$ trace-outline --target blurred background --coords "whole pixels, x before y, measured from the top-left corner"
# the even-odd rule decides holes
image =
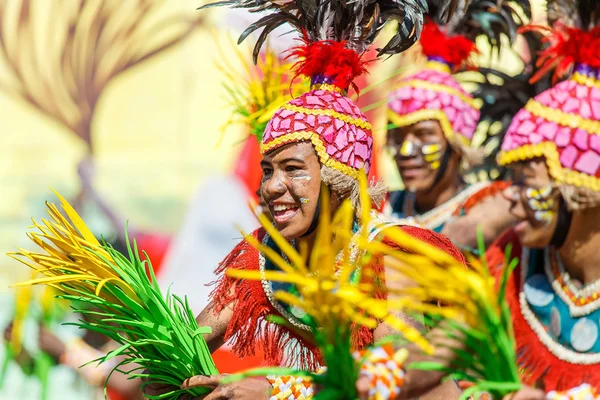
[[[122,242],[125,223],[129,220],[129,232],[148,253],[165,287],[172,284],[172,292],[188,296],[195,312],[205,307],[214,268],[240,238],[238,226],[248,231],[258,225],[246,206],[257,185],[258,156],[256,143],[243,126],[226,126],[232,111],[222,86],[226,78],[216,64],[225,60],[235,69],[243,71],[234,41],[251,20],[246,14],[220,10],[195,11],[203,2],[194,0],[0,0],[0,254],[31,246],[25,234],[33,216],[37,221],[45,217],[45,201],[57,201],[52,189],[58,191],[76,207],[95,234],[115,243]],[[0,326],[2,330],[16,314],[15,290],[8,285],[29,278],[29,270],[6,256],[0,256]],[[96,398],[99,390],[89,387],[71,368],[53,368],[46,395],[48,399]],[[39,379],[8,363],[0,387],[0,399],[40,399],[43,395]],[[361,98],[361,104],[371,105],[369,115],[381,137],[386,121],[376,103],[382,99],[375,90]],[[400,67],[399,58],[375,65],[365,84],[378,82]],[[393,188],[401,185],[390,160],[378,156],[376,172]],[[34,315],[25,327],[24,346],[34,352],[39,345]],[[64,341],[83,334],[56,321],[52,328]],[[507,70],[520,68],[518,59],[502,58]],[[285,50],[293,38],[287,35],[272,46]],[[241,49],[250,59],[252,39]],[[486,63],[499,62],[482,55]],[[415,67],[409,62],[403,62],[404,68]],[[0,345],[0,359],[6,358]]]

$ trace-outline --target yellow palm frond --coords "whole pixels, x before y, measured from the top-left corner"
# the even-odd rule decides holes
[[[243,66],[241,73],[222,53],[218,67],[226,78],[225,87],[229,95],[229,102],[232,108],[232,116],[223,129],[227,129],[230,123],[243,124],[249,127],[251,134],[255,135],[260,140],[267,124],[277,109],[297,95],[308,89],[308,84],[302,80],[295,80],[291,62],[284,61],[281,57],[268,47],[261,58],[260,56],[256,66],[250,64],[252,58],[250,49],[246,52],[240,50],[239,46],[233,45],[238,62]]]
[[[43,278],[33,278],[27,281],[13,285],[18,287],[42,284],[54,286],[59,284],[64,292],[75,294],[72,288],[77,288],[98,295],[108,296],[111,300],[115,300],[108,292],[100,292],[104,284],[109,281],[115,283],[128,297],[137,298],[130,285],[126,283],[111,265],[111,257],[73,208],[63,197],[56,193],[68,218],[60,213],[57,206],[50,203],[46,203],[51,220],[42,219],[42,224],[37,223],[34,219],[32,227],[39,232],[29,232],[28,237],[40,248],[44,250],[46,254],[33,252],[22,249],[15,253],[9,253],[10,256],[42,274]]]

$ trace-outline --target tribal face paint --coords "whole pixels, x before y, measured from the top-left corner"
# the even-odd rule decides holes
[[[433,143],[431,144],[427,144],[421,147],[421,151],[423,158],[430,166],[431,170],[436,170],[440,167],[442,155],[442,148],[441,144],[437,143]]]
[[[429,165],[432,170],[437,170],[440,166],[440,161],[442,157],[442,145],[439,143],[433,143],[422,145],[416,144],[409,140],[405,140],[399,150],[398,152],[391,148],[390,153],[394,156],[398,154],[402,157],[418,157],[423,159]]]
[[[293,177],[292,180],[297,181],[307,181],[305,182],[311,181],[312,177],[310,176],[299,176],[297,177]]]
[[[437,175],[441,167],[444,155],[449,145],[438,121],[432,120],[418,122],[409,126],[395,128],[388,131],[387,140],[387,148],[394,159],[403,182],[410,191],[428,191],[435,184]]]
[[[540,189],[528,188],[525,191],[525,196],[527,199],[527,203],[529,207],[534,213],[534,218],[539,221],[545,224],[549,224],[553,221],[555,212],[555,201],[553,196],[553,189],[551,184]]]
[[[510,165],[513,173],[513,184],[503,191],[503,195],[510,203],[509,211],[518,221],[514,228],[515,233],[517,234],[522,245],[529,248],[543,248],[550,244],[557,228],[559,212],[560,195],[553,185],[545,159],[541,157]]]

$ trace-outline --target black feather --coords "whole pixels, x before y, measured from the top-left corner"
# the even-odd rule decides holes
[[[529,61],[518,74],[512,76],[498,70],[487,68],[480,68],[476,71],[472,71],[456,74],[457,78],[462,82],[471,84],[475,86],[475,90],[471,92],[474,97],[482,101],[480,123],[482,127],[487,127],[482,146],[494,145],[492,151],[485,159],[483,164],[474,169],[470,175],[472,181],[475,177],[490,176],[494,170],[499,174],[493,177],[497,179],[506,178],[506,170],[497,166],[496,161],[496,156],[504,136],[515,114],[524,107],[527,101],[543,91],[551,87],[551,74],[533,84],[529,82],[531,78],[537,71],[536,63],[538,55],[542,47],[542,35],[537,32],[527,32],[522,35],[527,43]]]
[[[479,36],[482,35],[486,37],[494,52],[500,53],[501,48],[501,37],[507,37],[511,45],[516,40],[518,29],[528,23],[531,18],[531,7],[530,0],[480,0],[464,1],[464,7],[456,12],[454,16],[446,25],[447,34],[461,34],[473,41]],[[435,3],[436,0],[429,0]]]
[[[245,9],[252,13],[261,11],[270,13],[248,27],[239,38],[240,42],[259,29],[263,29],[255,46],[254,53],[257,56],[269,33],[278,27],[286,23],[298,31],[307,33],[309,41],[327,40],[348,42],[348,46],[360,53],[364,52],[372,42],[388,20],[398,20],[400,29],[385,46],[380,50],[380,54],[394,54],[405,50],[418,40],[423,24],[423,16],[428,10],[427,0],[228,0],[206,5],[199,9],[220,6]],[[443,9],[449,15],[456,6],[450,6]],[[459,0],[451,0],[450,3],[455,3]]]

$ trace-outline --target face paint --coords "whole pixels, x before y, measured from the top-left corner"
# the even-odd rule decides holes
[[[415,145],[412,141],[408,140],[404,141],[400,149],[400,155],[404,157],[409,157],[415,155],[415,150],[416,146]]]
[[[431,144],[427,144],[421,147],[421,151],[423,155],[424,160],[429,164],[432,170],[436,170],[440,167],[442,155],[442,148],[441,144],[437,143],[433,143]]]
[[[293,177],[292,180],[297,181],[309,181],[313,178],[310,176],[299,176],[297,177]]]
[[[403,157],[411,157],[415,156],[420,152],[424,161],[429,164],[431,169],[435,170],[440,167],[442,155],[442,145],[438,143],[427,144],[420,146],[415,144],[409,140],[403,141],[403,143],[399,151],[393,151],[391,152],[394,157],[397,154]],[[395,149],[392,146],[391,149]]]
[[[552,196],[552,186],[549,185],[539,189],[529,188],[526,189],[525,194],[528,205],[534,212],[534,218],[537,220],[546,224],[550,224],[553,220],[554,216],[554,211],[555,202]]]
[[[310,199],[306,198],[300,198],[300,200],[299,198],[300,202],[306,204],[310,202]]]

